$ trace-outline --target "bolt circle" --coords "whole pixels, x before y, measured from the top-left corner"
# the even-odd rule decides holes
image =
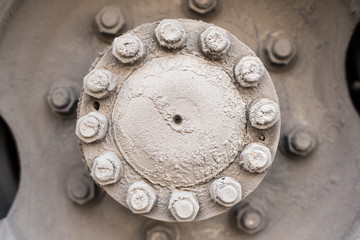
[[[251,105],[249,111],[249,119],[252,127],[259,129],[267,129],[275,125],[275,124],[280,118],[280,110],[278,104],[271,100],[263,98],[264,99],[259,99],[254,101]]]
[[[170,198],[169,205],[169,209],[171,212],[174,218],[179,222],[183,222],[190,221],[194,220],[199,210],[199,204],[197,199],[191,192],[181,191],[177,191],[173,192]]]
[[[236,64],[234,68],[234,72],[235,78],[239,84],[243,87],[256,87],[261,79],[265,71],[265,68],[263,64],[259,58],[251,56],[247,56],[245,57],[244,57]]]
[[[133,213],[137,213],[137,214],[150,212],[154,205],[156,201],[157,197],[154,189],[148,184],[142,181],[141,181],[133,183],[130,187],[129,187],[126,201],[129,208]]]
[[[100,69],[98,70],[94,70],[84,77],[83,81],[84,87],[84,91],[89,95],[95,98],[99,99],[107,97],[116,87],[116,80],[113,76],[112,73],[104,69]]]
[[[77,121],[76,130],[76,134],[82,141],[86,143],[90,143],[98,141],[104,138],[107,132],[108,122],[105,116],[100,113],[96,112],[92,112],[84,116]]]
[[[126,34],[120,37],[116,38],[115,39],[113,45],[112,53],[121,63],[125,64],[129,64],[133,63],[137,61],[145,55],[145,48],[142,42],[138,37],[131,34]]]
[[[120,177],[122,170],[122,165],[119,158],[114,153],[110,152],[107,152],[94,159],[91,175],[100,185],[105,185],[112,184],[118,181]]]
[[[159,24],[155,30],[155,33],[157,40],[161,46],[171,49],[177,49],[181,48],[185,45],[186,37],[186,33],[184,29],[177,20],[164,20],[159,23]]]
[[[230,48],[231,44],[229,36],[226,30],[222,29],[218,27],[210,27],[202,33],[200,37],[200,45],[201,49],[206,56],[215,60],[218,60],[224,57],[228,52]]]
[[[239,182],[236,180],[230,177],[223,177],[216,180],[211,184],[210,191],[211,198],[216,202],[221,205],[225,207],[231,207],[238,203],[241,200],[242,196],[242,188]]]
[[[247,171],[253,173],[259,173],[263,172],[271,165],[272,159],[271,153],[269,149],[269,148],[262,144],[256,143],[252,143],[248,145],[247,145],[240,155],[240,159],[239,164]]]

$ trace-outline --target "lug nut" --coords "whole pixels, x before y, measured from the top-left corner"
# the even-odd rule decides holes
[[[171,196],[169,203],[169,207],[168,207],[172,214],[175,219],[179,222],[183,222],[190,221],[194,220],[198,213],[199,209],[199,204],[197,199],[191,192],[181,191],[174,191]]]
[[[125,21],[123,15],[119,7],[113,6],[105,6],[105,7],[101,9],[99,13],[96,15],[95,19],[99,32],[106,34],[117,35],[118,35],[120,31],[124,28],[125,24]]]
[[[185,45],[186,37],[186,33],[184,29],[177,20],[162,20],[155,30],[155,34],[158,41],[161,46],[171,49],[177,49],[181,48]]]
[[[156,225],[148,230],[146,233],[146,240],[175,240],[179,239],[179,237],[176,230],[167,225],[159,224],[160,225]]]
[[[132,212],[137,214],[150,212],[154,205],[157,197],[154,189],[148,184],[142,181],[140,181],[132,184],[128,189],[126,202]]]
[[[261,79],[265,71],[265,69],[263,64],[259,58],[251,56],[246,56],[241,59],[237,65],[235,65],[234,70],[234,74],[237,81],[242,87],[256,87]]]
[[[48,103],[50,107],[55,113],[62,114],[69,114],[74,113],[75,108],[77,101],[77,95],[75,90],[73,87],[63,86],[58,86],[53,88],[52,88],[48,96]]]
[[[271,33],[267,38],[265,44],[265,48],[264,50],[268,59],[272,65],[281,66],[289,65],[295,58],[296,54],[296,47],[294,42],[292,38],[286,34],[282,33],[274,32],[276,33]]]
[[[76,134],[83,142],[87,143],[91,143],[97,141],[98,141],[104,138],[107,132],[108,121],[104,115],[98,112],[92,112],[82,117],[77,121],[76,130]]]
[[[93,165],[92,167],[91,176],[101,185],[107,185],[112,184],[118,181],[120,177],[122,170],[122,165],[119,158],[114,153],[110,152],[107,152],[94,159]]]
[[[254,101],[251,105],[249,111],[249,119],[252,127],[254,127],[258,129],[266,129],[272,127],[279,120],[280,116],[280,110],[278,104],[271,100],[263,98],[264,99],[259,99]]]
[[[122,36],[117,38],[116,37],[113,43],[112,53],[121,63],[126,64],[130,64],[135,62],[141,58],[144,57],[145,53],[145,48],[141,40],[136,36],[130,34],[126,34]]]
[[[262,144],[256,143],[252,143],[248,145],[247,145],[240,155],[240,159],[239,163],[243,168],[249,172],[254,173],[260,173],[265,171],[270,165],[272,161],[272,157],[269,148]]]
[[[111,91],[112,92],[116,87],[116,80],[113,76],[111,72],[110,72],[106,70],[103,69],[99,70],[94,70],[84,77],[83,82],[84,80],[84,91],[89,95],[95,98],[99,99],[107,97]]]
[[[249,203],[244,203],[243,205],[238,208],[236,217],[237,223],[238,228],[244,232],[248,234],[254,234],[262,230],[266,225],[266,216],[265,211],[262,206],[257,206],[257,204]]]
[[[242,195],[242,189],[240,183],[239,183],[234,179],[230,177],[223,177],[216,180],[211,184],[210,191],[211,198],[217,202],[217,203],[226,207],[231,207],[238,203],[241,199]]]
[[[67,189],[68,197],[75,203],[79,205],[83,205],[91,201],[95,198],[95,185],[94,183],[87,175],[83,174],[83,175],[71,177],[68,181]]]
[[[302,125],[298,125],[285,133],[282,137],[281,143],[282,149],[287,150],[285,151],[293,155],[302,156],[306,156],[310,154],[314,149],[317,143],[316,136],[313,130],[306,126]]]
[[[193,11],[199,14],[205,14],[211,11],[216,8],[217,2],[216,0],[189,0],[189,8]]]
[[[225,56],[228,52],[231,44],[229,35],[226,30],[222,29],[218,27],[210,27],[201,34],[200,39],[200,45],[201,49],[206,56],[213,59],[217,60]]]

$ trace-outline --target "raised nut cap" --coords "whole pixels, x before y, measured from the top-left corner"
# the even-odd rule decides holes
[[[229,35],[226,30],[223,29],[218,27],[210,27],[202,33],[200,37],[200,45],[201,49],[206,56],[208,57],[216,60],[221,58],[225,56],[228,52],[231,44]]]
[[[99,99],[107,97],[116,87],[116,81],[111,72],[108,71],[104,69],[97,69],[93,70],[85,76],[83,80],[84,90],[87,94],[95,98]]]
[[[238,182],[234,179],[230,177],[223,177],[216,180],[211,184],[210,191],[211,198],[219,204],[226,207],[231,207],[238,203],[241,199],[242,195],[242,188],[239,182]]]
[[[87,143],[91,143],[100,140],[104,138],[107,132],[108,124],[108,122],[106,118],[103,114],[94,111],[82,117],[77,121],[76,130],[76,134],[83,142]]]
[[[141,214],[142,213],[146,213],[150,211],[153,207],[155,203],[156,199],[156,194],[154,189],[148,184],[142,181],[140,181],[132,184],[129,188],[127,193],[127,197],[126,201],[128,206],[133,213]]]
[[[119,180],[122,169],[122,165],[119,158],[117,157],[115,153],[111,152],[107,152],[94,159],[93,165],[91,173],[92,177],[101,185],[105,185],[112,184],[118,181]]]
[[[168,207],[172,214],[175,219],[179,222],[183,222],[190,221],[194,220],[198,213],[199,209],[199,204],[197,199],[191,192],[181,191],[174,191],[171,196],[169,203],[169,207]]]
[[[263,98],[264,99],[259,99],[254,101],[251,105],[249,111],[249,119],[252,127],[254,127],[258,129],[266,129],[271,127],[279,120],[280,116],[280,110],[278,104],[271,100]]]
[[[236,81],[243,87],[256,87],[261,79],[265,71],[265,67],[264,66],[260,59],[257,57],[250,56],[246,56],[241,59],[238,64],[235,65],[234,69],[234,73]]]
[[[171,49],[176,49],[181,48],[185,45],[186,37],[186,33],[184,29],[178,21],[174,20],[170,20],[164,19],[166,20],[161,21],[155,30],[155,34],[158,42],[161,46]]]
[[[270,165],[272,161],[272,157],[269,148],[262,144],[256,143],[252,143],[248,145],[247,145],[240,155],[240,159],[239,164],[247,171],[253,173],[260,173],[265,171]]]
[[[144,45],[140,39],[138,37],[131,34],[125,34],[125,35],[115,38],[114,43],[113,41],[112,53],[121,63],[125,64],[129,64],[133,63],[141,58],[145,55],[145,49]]]

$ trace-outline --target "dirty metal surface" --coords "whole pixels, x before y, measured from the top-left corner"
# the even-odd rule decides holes
[[[82,80],[98,53],[106,48],[110,42],[96,30],[95,16],[102,8],[113,1],[33,1],[23,1],[14,12],[0,41],[0,70],[1,74],[0,103],[0,112],[13,133],[17,144],[21,166],[21,178],[18,193],[8,216],[0,221],[0,239],[145,239],[154,236],[168,236],[172,239],[284,239],[355,239],[359,236],[360,174],[360,151],[357,145],[360,127],[359,117],[350,100],[345,79],[345,56],[348,44],[359,17],[359,3],[355,1],[233,1],[218,1],[217,8],[203,16],[190,11],[185,1],[116,1],[124,14],[126,23],[123,30],[129,30],[143,23],[159,21],[165,18],[185,18],[200,19],[226,29],[261,56],[266,40],[271,33],[282,31],[296,43],[296,56],[290,65],[273,69],[270,73],[279,97],[283,132],[288,134],[288,128],[307,129],[299,134],[293,132],[283,137],[291,138],[291,147],[277,152],[273,165],[260,185],[245,201],[259,206],[258,215],[248,213],[243,225],[251,228],[256,221],[261,225],[257,216],[266,216],[266,226],[254,235],[247,235],[237,228],[236,207],[228,213],[195,223],[162,224],[131,212],[107,195],[85,205],[74,204],[67,196],[68,177],[83,167],[82,158],[75,134],[75,117],[61,117],[49,107],[47,99],[50,89],[62,84],[72,87],[78,94],[81,90]],[[274,65],[274,59],[263,59],[269,61]],[[299,153],[308,152],[305,157]]]

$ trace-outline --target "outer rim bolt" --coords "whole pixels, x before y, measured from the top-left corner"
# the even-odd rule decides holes
[[[146,213],[150,212],[154,205],[156,201],[157,196],[154,189],[148,184],[142,181],[140,181],[132,184],[128,189],[126,202],[132,212],[137,214]]]
[[[193,193],[184,191],[174,191],[171,195],[168,207],[172,214],[175,219],[179,222],[185,222],[194,220],[198,213],[200,207],[197,199],[194,195]]]
[[[282,138],[282,142],[281,146],[289,153],[293,155],[302,156],[306,156],[310,154],[315,148],[317,142],[316,135],[313,130],[308,127],[303,125],[300,125],[293,128],[285,134]]]
[[[77,101],[77,95],[75,90],[73,87],[63,86],[56,86],[50,90],[48,97],[48,103],[50,107],[55,113],[62,114],[69,114],[74,112]]]
[[[116,87],[116,81],[111,72],[103,69],[98,69],[100,70],[95,69],[86,75],[83,80],[84,84],[84,91],[89,95],[95,98],[99,99],[107,97],[111,91],[112,92]]]
[[[76,130],[76,134],[83,142],[87,143],[91,143],[103,139],[107,133],[108,123],[107,119],[106,118],[103,114],[94,111],[82,117],[77,121]]]
[[[223,177],[216,180],[211,184],[210,191],[211,198],[217,202],[219,204],[226,207],[231,207],[238,203],[241,199],[242,195],[242,188],[239,182],[238,182],[234,179],[230,177]]]
[[[234,74],[237,81],[242,87],[256,87],[261,79],[265,71],[265,68],[263,64],[259,58],[257,57],[250,56],[246,56],[241,59],[238,64],[235,65],[234,70]]]
[[[158,41],[161,46],[171,49],[177,49],[181,48],[185,45],[186,39],[186,33],[184,29],[178,21],[174,20],[168,20],[166,19],[161,21],[155,30],[155,34]]]
[[[267,220],[266,214],[264,209],[259,204],[259,206],[258,205],[251,202],[249,203],[245,203],[241,206],[238,208],[236,218],[238,228],[244,232],[248,234],[254,234],[260,231],[266,226]]]
[[[254,101],[251,105],[249,111],[249,118],[251,125],[252,126],[258,129],[266,129],[272,127],[279,120],[280,116],[280,110],[278,104],[271,100],[263,98],[264,99],[259,99]]]
[[[210,27],[202,33],[200,37],[200,45],[201,49],[206,56],[215,60],[218,60],[225,56],[228,52],[230,48],[231,44],[229,35],[226,30],[223,29],[218,27]]]
[[[266,40],[265,44],[265,48],[264,50],[271,64],[279,66],[283,66],[288,65],[295,59],[296,55],[296,46],[293,39],[289,36],[283,33],[275,32],[270,34],[269,34]]]
[[[240,155],[240,161],[239,163],[243,168],[249,172],[254,173],[260,173],[264,171],[271,165],[272,159],[271,153],[269,149],[269,148],[262,144],[256,143],[250,143],[252,144],[247,145]]]
[[[145,53],[145,47],[141,40],[138,37],[131,34],[125,34],[125,35],[115,38],[114,43],[113,41],[112,53],[121,63],[126,64],[130,64],[135,62],[141,58],[144,57]]]
[[[118,181],[120,177],[122,170],[122,165],[119,158],[117,157],[115,153],[111,152],[107,152],[94,159],[93,165],[92,167],[91,176],[101,185],[107,185],[112,184]]]
[[[68,197],[75,203],[79,205],[83,205],[91,201],[95,198],[95,185],[93,181],[87,176],[83,175],[80,176],[72,177],[68,180],[67,189]]]
[[[193,11],[199,14],[205,14],[211,11],[216,8],[217,2],[216,0],[189,0],[189,8]]]
[[[119,7],[113,6],[104,6],[99,12],[96,16],[95,19],[99,32],[106,34],[116,35],[123,29],[125,25],[125,21],[123,15]]]

